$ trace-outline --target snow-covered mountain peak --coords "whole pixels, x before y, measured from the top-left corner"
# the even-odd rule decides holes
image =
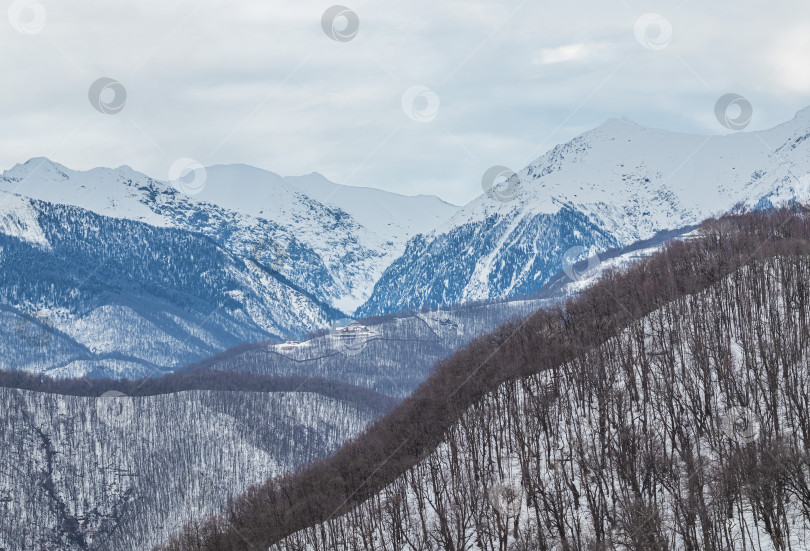
[[[290,222],[289,217],[304,217],[314,209],[323,207],[341,210],[384,242],[390,241],[399,245],[415,234],[429,231],[452,214],[458,208],[432,196],[422,196],[412,197],[373,188],[342,185],[330,181],[319,173],[315,172],[302,176],[283,177],[275,173],[247,165],[233,164],[207,167],[206,185],[197,198],[241,213],[264,217],[276,221]],[[293,205],[300,205],[300,212],[289,211]]]
[[[597,127],[592,132],[599,130],[606,132],[611,131],[621,132],[639,126],[638,124],[626,117],[612,117],[605,120],[602,124]]]
[[[129,219],[164,227],[171,225],[165,216],[160,215],[152,208],[156,194],[174,196],[177,192],[167,184],[153,180],[129,167],[109,168],[96,168],[85,171],[73,170],[46,158],[39,157],[14,166],[0,175],[0,190],[48,202],[79,207],[114,218]]]
[[[41,177],[46,177],[55,181],[68,179],[66,172],[68,168],[45,157],[33,157],[27,161],[16,165],[3,173],[3,176],[17,178],[21,180],[37,175]]]
[[[279,175],[259,168],[241,164],[216,165],[205,168],[205,184],[200,193],[194,196],[195,200],[211,203],[228,210],[254,217],[260,217],[282,225],[294,224],[320,215],[328,207],[307,196]]]
[[[633,213],[640,217],[639,232],[625,232],[624,238],[632,240],[650,237],[645,224],[653,219],[656,227],[671,228],[698,221],[705,217],[728,209],[731,200],[752,206],[783,183],[787,166],[798,177],[810,170],[810,156],[797,154],[796,147],[807,148],[802,143],[810,132],[810,108],[799,112],[795,118],[770,130],[715,136],[685,134],[638,125],[626,119],[609,119],[603,125],[549,151],[520,172],[521,188],[516,200],[524,202],[520,210],[529,213],[553,213],[567,205],[586,213],[599,223],[607,223],[612,231],[625,224],[617,217]],[[603,215],[612,210],[612,221]],[[762,178],[768,172],[772,178]],[[635,210],[640,205],[646,206],[641,210]]]
[[[453,214],[459,207],[445,202],[437,197],[424,195],[409,196],[373,188],[342,185],[335,184],[316,172],[306,176],[285,178],[286,180],[309,196],[325,204],[332,205],[346,212],[370,230],[397,244],[405,234],[411,237],[416,234],[430,231]]]

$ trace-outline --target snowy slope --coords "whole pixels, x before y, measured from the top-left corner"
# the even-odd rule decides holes
[[[283,178],[270,172],[243,165],[214,166],[206,169],[205,185],[197,195],[187,196],[169,183],[153,179],[126,166],[114,169],[98,168],[87,171],[74,171],[44,158],[36,158],[4,172],[0,180],[0,190],[55,203],[77,206],[108,216],[139,221],[161,227],[171,227],[203,233],[234,253],[251,256],[257,250],[267,255],[267,261],[286,277],[336,307],[350,313],[367,298],[383,270],[404,251],[405,243],[418,232],[427,232],[457,209],[431,196],[407,197],[377,190],[339,186],[316,174],[297,178]]]
[[[39,224],[37,211],[28,200],[22,197],[5,194],[0,194],[0,233],[20,240],[29,243],[42,246],[46,248],[49,246],[42,229]]]
[[[341,315],[328,307],[330,303],[351,312],[367,295],[387,264],[395,260],[415,231],[427,231],[456,208],[432,197],[407,197],[375,190],[337,186],[316,175],[286,180],[260,169],[238,165],[209,167],[203,192],[193,198],[127,167],[77,172],[40,157],[6,171],[0,179],[0,242],[8,243],[0,256],[4,286],[0,319],[6,337],[0,340],[4,367],[67,376],[145,376],[168,371],[244,342],[303,337],[306,332],[328,326]],[[176,230],[208,236],[221,251],[195,234],[179,236]],[[115,256],[115,270],[109,271],[109,255]],[[359,217],[361,224],[340,207]],[[203,285],[193,282],[202,275]],[[24,197],[47,198],[48,202]],[[145,265],[155,269],[145,274]]]
[[[400,248],[409,237],[419,233],[427,233],[449,218],[458,208],[445,202],[435,196],[404,196],[373,188],[336,185],[319,174],[314,173],[307,176],[286,178],[286,181],[292,184],[309,196],[323,203],[340,208],[380,237],[387,237]]]
[[[495,194],[481,195],[427,235],[412,239],[405,254],[387,269],[370,298],[357,312],[365,316],[407,308],[533,293],[561,269],[563,254],[573,246],[583,247],[586,255],[648,239],[661,230],[682,228],[741,205],[747,208],[762,208],[793,200],[810,201],[810,109],[805,109],[792,120],[770,130],[724,136],[688,135],[640,126],[624,119],[611,119],[599,127],[549,151],[518,173],[520,185],[495,187]],[[499,193],[512,200],[503,201],[490,196]]]
[[[323,331],[302,342],[286,343],[258,343],[239,346],[185,367],[182,371],[202,368],[226,371],[240,371],[284,376],[299,375],[322,377],[372,389],[396,397],[405,398],[426,380],[437,364],[477,337],[490,332],[506,322],[527,317],[540,308],[550,307],[576,295],[597,282],[606,271],[621,270],[642,259],[650,257],[674,239],[689,239],[693,232],[684,235],[678,232],[603,253],[598,264],[585,260],[556,275],[532,298],[465,304],[434,310],[357,320],[353,325],[356,331],[342,329],[339,321],[329,332]]]

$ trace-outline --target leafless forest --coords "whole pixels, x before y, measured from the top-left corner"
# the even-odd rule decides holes
[[[300,391],[284,387],[289,382],[258,376],[231,377],[228,381],[214,374],[164,378],[146,382],[139,388],[131,381],[73,381],[56,392],[50,387],[60,382],[11,372],[0,378],[0,507],[0,548],[9,551],[101,551],[147,549],[163,541],[188,521],[221,510],[227,499],[252,485],[332,453],[381,413],[370,399],[368,406],[359,402],[372,392],[361,388],[344,398],[317,393],[318,385],[300,385]],[[131,396],[96,393],[109,384],[130,391]],[[37,388],[29,390],[8,387],[13,381]],[[253,391],[246,391],[243,382],[253,383]]]

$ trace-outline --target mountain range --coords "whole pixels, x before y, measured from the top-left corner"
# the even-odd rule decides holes
[[[375,316],[476,301],[532,296],[578,259],[600,262],[599,254],[691,226],[709,216],[732,211],[765,208],[810,199],[810,145],[810,110],[802,110],[793,119],[770,130],[721,136],[688,135],[645,127],[616,118],[553,149],[461,208],[429,196],[408,197],[380,190],[337,185],[318,174],[289,178],[241,164],[206,167],[204,185],[189,192],[181,182],[159,181],[127,167],[75,171],[42,157],[8,169],[0,177],[0,230],[3,295],[0,299],[0,323],[8,337],[0,342],[7,367],[63,375],[136,376],[174,370],[245,342],[300,340],[311,331],[331,327],[342,318]]]
[[[416,234],[429,231],[457,208],[431,196],[408,197],[369,188],[355,188],[333,184],[318,174],[285,179],[273,173],[244,165],[213,166],[205,169],[204,185],[186,195],[182,181],[159,181],[126,167],[75,171],[44,158],[36,158],[5,171],[0,178],[0,190],[51,203],[73,206],[106,216],[146,223],[152,226],[185,230],[205,235],[227,251],[244,256],[257,256],[290,280],[336,308],[350,313],[365,300],[385,267],[401,254],[407,241]]]
[[[433,197],[407,197],[374,190],[343,189],[317,175],[286,180],[267,172],[242,166],[207,168],[207,183],[200,198],[187,196],[169,183],[157,181],[126,167],[77,172],[45,159],[34,159],[4,172],[0,180],[0,231],[3,290],[0,318],[6,337],[0,344],[6,367],[63,376],[102,375],[135,377],[168,371],[247,341],[299,339],[312,330],[328,326],[345,316],[335,305],[352,307],[362,301],[385,266],[404,250],[406,240],[415,232],[423,230],[455,208]],[[302,189],[333,203],[322,203],[305,194]],[[361,217],[365,226],[337,204]]]

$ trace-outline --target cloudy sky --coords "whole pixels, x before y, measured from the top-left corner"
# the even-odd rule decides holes
[[[730,91],[746,97],[754,108],[749,130],[767,128],[788,119],[810,101],[810,4],[804,0],[717,0],[713,1],[597,0],[546,1],[526,0],[340,0],[349,11],[331,10],[332,2],[262,0],[234,2],[215,0],[183,1],[5,0],[2,5],[9,15],[0,22],[0,62],[5,80],[0,90],[0,167],[5,169],[34,156],[45,156],[74,168],[127,165],[163,180],[177,158],[192,158],[205,165],[246,162],[287,176],[318,172],[338,183],[376,187],[407,194],[429,193],[460,205],[481,193],[481,176],[493,164],[518,169],[548,149],[612,117],[626,117],[640,124],[698,133],[727,133],[714,116],[716,99]],[[116,81],[91,103],[89,89],[101,77]]]

